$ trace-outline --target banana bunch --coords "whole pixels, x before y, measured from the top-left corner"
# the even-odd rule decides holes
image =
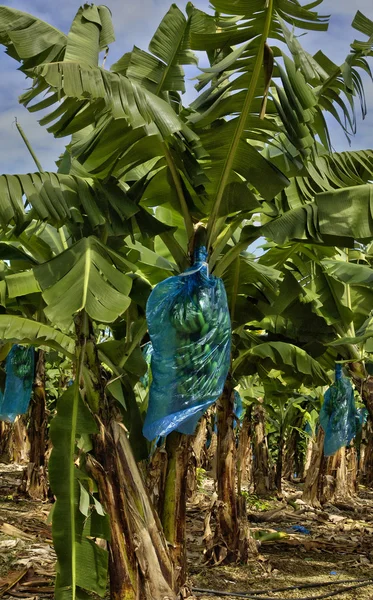
[[[20,378],[23,378],[30,375],[33,376],[33,358],[32,354],[33,350],[27,347],[19,346],[14,346],[11,358],[11,362],[14,375]]]
[[[326,410],[330,420],[330,424],[332,432],[337,432],[344,427],[344,421],[348,419],[348,408],[345,396],[345,392],[343,384],[338,381],[329,389],[329,395]]]
[[[170,315],[170,322],[177,332],[178,340],[178,348],[175,358],[175,362],[178,369],[179,382],[177,386],[177,393],[183,396],[197,393],[200,397],[213,395],[218,385],[220,374],[220,365],[219,356],[221,355],[220,346],[229,340],[230,323],[227,311],[219,308],[220,293],[214,289],[215,294],[207,288],[198,290],[191,295],[183,298],[179,297],[172,308]]]
[[[170,319],[172,325],[179,333],[192,334],[201,331],[201,335],[205,335],[209,331],[209,327],[208,323],[211,318],[212,308],[209,295],[206,290],[199,290],[192,295],[185,298],[179,297],[171,310]]]

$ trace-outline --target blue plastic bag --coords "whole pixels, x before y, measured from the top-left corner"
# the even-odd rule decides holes
[[[34,377],[34,348],[14,345],[7,356],[5,365],[6,377],[4,394],[1,394],[0,401],[0,420],[13,422],[17,416],[27,412],[31,396]]]
[[[350,380],[342,376],[342,369],[341,365],[336,365],[335,377],[335,381],[333,385],[329,387],[324,396],[324,402],[320,412],[320,423],[325,433],[324,444],[324,452],[325,456],[330,456],[337,452],[341,447],[349,445],[352,440],[356,435],[356,408],[355,404],[354,391]]]
[[[206,247],[200,247],[195,253],[193,266],[180,275],[169,278],[155,286],[147,302],[146,313],[149,333],[153,348],[151,362],[152,382],[150,388],[148,409],[143,430],[144,436],[151,441],[158,436],[165,436],[174,430],[188,434],[193,433],[199,419],[206,409],[221,396],[230,365],[231,333],[231,326],[226,294],[222,280],[208,274]]]
[[[306,535],[311,535],[311,531],[307,528],[305,526],[299,525],[293,525],[290,529],[298,533],[300,533]]]

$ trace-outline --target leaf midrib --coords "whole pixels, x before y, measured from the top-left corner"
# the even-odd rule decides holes
[[[184,37],[186,29],[188,25],[189,20],[185,20],[184,27],[178,43],[171,57],[171,60],[169,60],[168,64],[164,63],[165,65],[165,69],[161,79],[157,87],[156,92],[156,94],[158,97],[162,90],[162,88],[169,72],[170,72],[171,67],[173,66],[173,62],[179,51],[181,43]]]
[[[244,129],[245,124],[255,93],[262,65],[264,53],[264,46],[269,34],[273,10],[273,4],[274,0],[268,0],[267,12],[263,30],[260,41],[257,55],[250,83],[245,100],[232,141],[225,161],[220,179],[214,204],[208,223],[207,229],[208,235],[208,245],[210,248],[212,241],[212,237],[216,219],[227,183],[231,172],[236,154]]]
[[[91,249],[89,245],[85,239],[84,244],[85,255],[84,260],[84,276],[83,283],[82,298],[82,302],[81,309],[85,308],[87,301],[88,291],[89,285],[90,273],[92,265],[91,258]]]

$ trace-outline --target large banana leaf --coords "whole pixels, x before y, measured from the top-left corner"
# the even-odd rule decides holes
[[[102,597],[106,594],[107,578],[108,552],[96,544],[93,538],[109,539],[110,533],[107,518],[103,513],[102,507],[90,493],[93,483],[85,473],[75,465],[76,456],[80,438],[89,436],[97,432],[97,426],[91,414],[81,398],[79,388],[79,378],[76,378],[75,383],[64,392],[57,404],[57,413],[51,423],[50,432],[53,448],[49,464],[49,476],[52,490],[56,497],[52,519],[52,530],[54,546],[57,556],[57,575],[55,589],[55,600],[73,600],[86,597],[81,590],[93,592]]]
[[[373,235],[372,200],[371,195],[372,187],[371,183],[363,185],[329,191],[315,196],[315,202],[287,211],[279,217],[261,227],[261,234],[281,245],[291,240],[297,240],[315,243],[325,243],[331,246],[348,247],[354,247],[354,239],[366,243],[372,239]]]
[[[366,103],[361,74],[361,70],[371,76],[371,72],[366,57],[372,49],[372,25],[365,22],[363,29],[359,29],[359,12],[351,25],[369,37],[367,42],[351,44],[351,52],[341,66],[334,64],[321,50],[314,56],[310,56],[301,46],[299,41],[280,19],[281,29],[288,48],[293,56],[297,72],[289,77],[292,87],[295,83],[294,74],[298,79],[301,75],[308,84],[304,89],[308,96],[311,92],[310,85],[317,98],[317,104],[312,111],[313,115],[310,124],[313,133],[318,135],[326,148],[331,149],[330,136],[322,113],[326,111],[334,118],[345,132],[348,140],[356,131],[356,120],[355,111],[356,97],[359,101],[363,117],[366,113]],[[297,148],[296,139],[292,139]],[[360,13],[362,20],[365,18]],[[290,105],[294,105],[290,100]]]
[[[236,371],[241,375],[245,374],[245,370],[250,363],[260,364],[266,372],[273,368],[282,370],[288,375],[309,385],[324,385],[329,383],[329,378],[319,363],[302,349],[292,344],[281,342],[266,342],[268,343],[258,344],[247,350],[241,351],[239,355],[233,362],[233,371]]]
[[[24,228],[34,219],[42,221],[48,220],[49,223],[58,227],[67,222],[72,224],[83,223],[87,219],[92,228],[105,224],[108,219],[107,212],[110,211],[123,221],[131,217],[140,210],[122,188],[118,186],[116,181],[109,179],[104,187],[90,179],[70,175],[55,173],[33,173],[31,174],[9,175],[0,175],[0,222],[5,229],[14,222],[19,228]],[[26,210],[31,206],[33,210]]]
[[[73,21],[70,31],[67,37],[64,58],[65,61],[79,61],[94,67],[98,65],[99,52],[107,47],[115,39],[110,10],[105,6],[85,5],[79,8],[76,16]]]
[[[373,269],[366,265],[348,262],[341,260],[323,260],[322,264],[326,272],[333,277],[349,285],[365,285],[372,288],[373,280]]]
[[[281,196],[281,207],[283,211],[298,207],[308,202],[312,202],[318,193],[327,192],[331,190],[367,184],[373,177],[373,152],[368,150],[337,153],[328,153],[322,152],[305,163],[302,173],[297,173],[292,177],[290,186],[284,190]],[[281,168],[284,158],[277,150],[276,154],[269,151],[270,158]]]
[[[319,341],[326,339],[330,342],[330,335],[336,327],[342,331],[347,332],[355,316],[349,305],[348,293],[344,284],[330,276],[323,267],[324,259],[337,254],[337,250],[325,247],[303,245],[298,243],[290,245],[285,248],[270,248],[266,254],[261,260],[267,265],[272,264],[279,268],[279,259],[283,261],[281,267],[284,272],[284,279],[280,286],[279,295],[266,311],[267,315],[275,315],[287,317],[296,322],[303,333],[310,332],[315,337],[318,326],[320,330]],[[302,324],[302,315],[306,319],[316,321]],[[311,309],[318,319],[308,313]]]
[[[275,0],[244,1],[232,3],[218,0],[211,3],[218,12],[215,20],[197,10],[192,18],[191,47],[209,52],[214,49],[211,67],[206,69],[199,78],[198,90],[209,83],[213,84],[191,105],[197,114],[191,116],[191,122],[205,126],[216,122],[216,126],[201,136],[203,144],[210,153],[211,159],[207,173],[212,182],[209,192],[213,202],[209,225],[210,239],[227,185],[233,180],[239,181],[239,176],[250,182],[265,199],[272,200],[276,185],[279,192],[289,183],[281,172],[275,172],[274,165],[266,160],[250,142],[255,140],[268,141],[276,130],[276,123],[269,117],[263,119],[263,112],[279,114],[284,129],[289,128],[289,114],[278,112],[282,102],[265,102],[273,72],[272,55],[266,44],[267,38],[274,37],[287,43],[281,28],[281,18],[304,29],[326,29],[328,20],[311,11],[312,5],[303,8],[297,3]],[[293,139],[299,143],[307,134],[307,147],[313,145],[312,137],[303,123],[308,119],[304,114],[304,106],[310,107],[317,102],[313,96],[310,103],[307,97],[311,94],[300,74],[293,69],[291,75],[298,83],[296,90],[303,103],[298,101],[295,93],[288,95],[301,110],[301,120],[298,115],[292,121],[295,129]],[[230,20],[220,16],[220,13],[235,15]],[[230,50],[228,46],[242,42],[242,46]],[[222,117],[229,117],[229,123],[221,122]],[[285,102],[287,94],[281,91]],[[264,61],[265,67],[264,74],[261,67]],[[224,53],[217,51],[228,48]]]
[[[109,110],[114,118],[123,118],[129,121],[133,127],[145,126],[148,122],[153,122],[162,137],[166,137],[175,132],[187,129],[167,103],[136,83],[117,73],[110,72],[98,67],[88,67],[84,63],[72,62],[58,62],[51,64],[42,65],[35,69],[35,74],[39,82],[44,82],[50,86],[50,91],[55,93],[59,92],[65,99],[54,112],[42,119],[42,124],[60,117],[58,121],[48,129],[57,136],[66,135],[83,129],[89,125],[96,122],[98,118]],[[71,123],[71,127],[66,127],[66,121],[71,119],[74,113],[78,116]],[[26,93],[22,99],[24,104],[28,105],[29,99]],[[42,108],[37,105],[32,105],[29,110],[36,110]],[[59,100],[56,94],[53,99],[56,105]]]
[[[150,159],[164,159],[165,152],[159,142],[180,131],[178,145],[185,152],[190,145],[184,164],[197,173],[197,162],[193,162],[191,149],[198,144],[198,139],[178,116],[168,102],[147,90],[142,81],[127,77],[118,72],[111,72],[97,66],[98,52],[114,39],[109,11],[103,6],[84,5],[77,13],[68,36],[63,34],[25,13],[4,8],[8,30],[14,28],[20,41],[18,52],[11,55],[26,66],[27,46],[33,57],[25,72],[34,79],[32,88],[20,97],[20,101],[32,112],[43,110],[44,116],[39,123],[49,126],[48,130],[56,136],[73,135],[72,147],[65,155],[65,165],[71,151],[71,174],[104,178],[111,174],[121,178]],[[183,63],[187,64],[195,60],[188,48],[188,27],[186,19],[174,5],[161,24],[151,43],[151,48],[161,61],[168,59],[159,81],[159,93],[164,86],[169,87],[176,69]],[[25,25],[35,22],[41,38],[39,44],[44,48],[55,38],[61,45],[61,54],[43,60],[36,52],[37,40]],[[10,51],[13,47],[10,35],[4,33],[0,40]],[[83,132],[84,143],[73,134]],[[53,109],[51,113],[45,115],[47,108]]]
[[[190,49],[190,36],[191,18],[186,19],[177,6],[173,4],[159,25],[149,45],[149,49],[153,54],[148,53],[135,47],[131,53],[126,53],[111,69],[146,87],[150,91],[168,101],[178,114],[181,109],[181,100],[178,92],[185,92],[183,64],[197,64],[197,59],[195,55]],[[185,128],[182,136],[176,135],[173,144],[177,148],[171,147],[165,148],[162,144],[158,150],[159,157],[165,157],[168,169],[158,173],[163,181],[167,181],[169,173],[177,198],[177,208],[183,215],[189,238],[193,233],[193,227],[189,212],[196,212],[196,198],[192,202],[190,192],[186,190],[188,181],[194,189],[201,185],[201,177],[202,171],[197,161],[196,156],[202,157],[203,151],[196,142],[197,138],[192,138]],[[141,157],[143,162],[151,148],[147,139],[141,149]],[[133,148],[127,155],[133,156]],[[166,201],[163,196],[162,204]],[[202,181],[207,181],[205,176]],[[154,140],[153,145],[158,142]],[[157,167],[162,164],[158,162]]]
[[[164,92],[185,92],[185,87],[183,65],[197,64],[197,59],[194,53],[189,49],[190,19],[186,19],[184,15],[176,5],[172,4],[169,10],[162,20],[150,42],[149,49],[152,54],[147,53],[135,47],[132,52],[124,55],[118,62],[111,66],[111,70],[122,74],[145,85],[153,94],[160,95]]]
[[[0,315],[0,340],[16,343],[30,344],[36,346],[46,346],[54,349],[71,358],[74,356],[75,345],[74,340],[55,328],[51,326],[29,319],[12,315]]]
[[[0,6],[0,43],[6,46],[8,54],[23,64],[21,68],[25,71],[40,64],[61,60],[72,61],[77,60],[96,67],[98,60],[99,52],[110,44],[115,39],[109,9],[102,5],[98,6],[86,4],[79,9],[67,36],[62,32],[45,22],[29,14],[7,6]]]
[[[267,186],[269,179],[275,184],[275,174],[266,169],[265,158],[272,169],[277,165],[284,175],[302,175],[283,196],[290,199],[288,207],[294,208],[315,194],[338,186],[338,179],[342,179],[344,186],[365,183],[367,175],[361,163],[356,174],[353,169],[362,157],[353,157],[354,165],[344,156],[334,158],[338,173],[334,176],[330,159],[317,162],[320,145],[315,142],[317,136],[327,151],[331,146],[328,131],[323,113],[327,111],[337,118],[339,109],[345,113],[345,118],[353,123],[353,95],[359,96],[363,108],[364,101],[359,70],[370,72],[362,51],[355,49],[342,67],[337,67],[320,56],[320,62],[303,51],[296,36],[287,27],[285,22],[306,29],[327,29],[327,20],[313,11],[314,3],[303,7],[297,2],[241,2],[229,5],[219,0],[212,4],[220,10],[215,19],[196,10],[193,16],[191,42],[192,47],[207,50],[212,67],[202,69],[197,90],[210,85],[191,105],[193,112],[188,119],[198,128],[203,145],[210,154],[211,162],[205,165],[206,173],[213,183],[207,187],[213,206],[209,222],[210,233],[214,226],[227,187],[235,173],[250,183],[265,199],[270,200],[274,190]],[[266,38],[280,40],[288,46],[294,61],[276,47],[272,47],[274,63],[266,42]],[[246,154],[242,141],[254,147],[259,156]],[[307,226],[312,229],[313,215],[308,214]],[[221,12],[235,16],[229,20],[221,16]],[[243,44],[227,50],[228,39],[230,44]],[[285,178],[281,186],[278,178],[279,189],[286,188]],[[314,188],[309,185],[308,178],[314,179]],[[370,41],[365,47],[366,54],[371,46]],[[250,165],[250,169],[240,170],[245,165]],[[261,153],[265,143],[270,145]],[[221,221],[216,225],[219,230],[222,225]],[[264,62],[264,74],[260,69]],[[276,160],[276,152],[281,159]],[[201,34],[202,23],[205,29]]]
[[[67,39],[67,36],[55,28],[41,20],[26,13],[7,6],[0,6],[0,43],[7,47],[7,53],[18,61],[22,61],[24,68],[29,68],[41,63],[51,61],[60,60],[64,53]]]
[[[35,277],[33,271],[22,271],[5,276],[6,285],[9,298],[16,298],[30,294],[36,293],[42,291]]]
[[[265,293],[270,294],[277,290],[282,274],[274,268],[259,264],[254,260],[240,255],[239,260],[239,271],[237,285],[234,284],[235,277],[235,273],[233,268],[226,271],[223,278],[229,301],[231,302],[233,296],[242,295],[247,296],[253,286],[265,291]]]
[[[130,263],[122,256],[106,247],[96,238],[92,236],[81,240],[48,262],[34,268],[35,275],[43,292],[43,297],[47,305],[44,312],[51,322],[66,328],[70,327],[74,315],[84,309],[91,319],[99,323],[111,323],[128,308],[130,301],[128,297],[133,280],[121,271],[135,270],[135,266]]]

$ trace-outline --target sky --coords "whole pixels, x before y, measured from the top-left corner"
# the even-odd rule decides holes
[[[0,173],[22,173],[36,170],[34,164],[15,126],[14,122],[15,116],[24,130],[45,170],[55,170],[55,161],[63,150],[67,139],[56,139],[37,123],[40,116],[29,113],[16,99],[29,85],[23,74],[17,71],[18,63],[6,55],[0,47]],[[131,50],[134,44],[141,48],[146,49],[154,31],[171,4],[170,0],[102,0],[112,11],[117,41],[111,45],[107,65],[113,63],[124,53]],[[318,9],[319,13],[332,15],[328,32],[309,32],[301,38],[301,43],[309,52],[314,53],[321,48],[336,64],[341,64],[349,52],[349,44],[354,38],[366,39],[350,27],[357,9],[373,20],[373,0],[326,0]],[[81,3],[77,0],[65,0],[61,3],[44,0],[3,0],[2,4],[30,13],[48,22],[67,33],[75,14]],[[352,142],[351,149],[373,148],[373,84],[366,76],[365,81],[368,109],[368,115],[364,122],[358,121],[358,132]],[[338,127],[331,123],[332,142],[336,151],[349,150],[348,141]],[[194,5],[198,8],[208,11],[208,0],[194,0]],[[194,82],[190,80],[187,83],[187,100],[192,99]],[[188,67],[186,76],[190,79],[195,74]],[[182,10],[186,1],[177,3]]]

